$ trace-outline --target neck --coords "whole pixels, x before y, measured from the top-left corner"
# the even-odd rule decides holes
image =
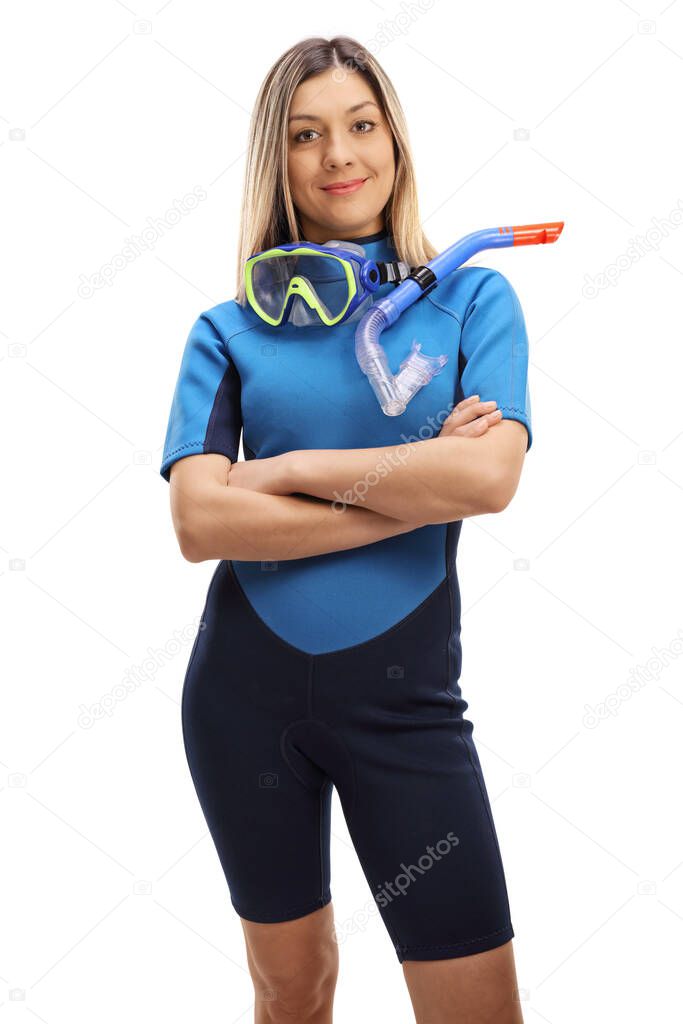
[[[348,239],[346,241],[351,241],[362,246],[367,258],[380,262],[389,262],[397,259],[398,257],[394,248],[392,238],[385,229],[372,235]]]

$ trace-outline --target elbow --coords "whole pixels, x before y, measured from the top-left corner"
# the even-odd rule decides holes
[[[195,532],[186,525],[176,529],[176,534],[180,551],[184,559],[192,563],[197,563],[206,560],[206,556],[202,549],[201,543]]]
[[[172,472],[170,497],[172,521],[178,545],[183,558],[192,563],[198,563],[215,557],[210,549],[215,546],[215,521],[220,519],[214,500],[218,489],[212,478],[202,478],[197,467],[184,466],[185,476]],[[221,492],[225,489],[221,484]]]
[[[206,524],[202,522],[202,516],[197,513],[198,507],[196,503],[179,499],[175,502],[173,510],[173,524],[178,544],[182,557],[189,562],[196,563],[206,560],[207,556],[204,539],[206,531]]]
[[[505,510],[512,500],[516,492],[519,478],[513,479],[509,473],[501,473],[494,476],[488,489],[487,507],[486,511],[492,514],[499,513]]]

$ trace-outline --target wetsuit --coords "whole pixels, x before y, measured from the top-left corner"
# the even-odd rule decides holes
[[[432,525],[350,550],[279,562],[220,560],[211,580],[200,629],[189,661],[182,696],[183,733],[190,770],[238,914],[255,922],[277,922],[305,915],[330,901],[330,814],[332,785],[336,789],[362,868],[399,960],[451,958],[499,946],[513,936],[504,872],[486,788],[461,690],[460,598],[455,559],[462,521]],[[187,455],[215,452],[237,460],[241,432],[245,458],[264,458],[292,450],[385,447],[435,437],[452,406],[473,393],[495,401],[503,416],[523,422],[531,446],[527,334],[518,298],[503,274],[477,265],[458,269],[409,309],[381,338],[394,373],[416,338],[427,355],[449,354],[447,365],[396,418],[384,415],[354,356],[355,321],[327,327],[269,327],[249,308],[229,300],[202,313],[190,330],[172,403],[160,473],[168,480],[171,464]],[[389,236],[382,232],[356,240],[379,261],[398,258]],[[390,282],[378,290],[375,301],[394,290]]]

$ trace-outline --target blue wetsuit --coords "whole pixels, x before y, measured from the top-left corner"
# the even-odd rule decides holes
[[[278,562],[221,560],[214,573],[183,687],[182,716],[185,746],[192,775],[238,914],[251,921],[276,922],[302,916],[330,902],[330,790],[335,786],[367,881],[400,961],[461,956],[499,946],[513,936],[505,879],[490,806],[461,691],[460,596],[455,564],[461,521],[421,528],[355,549]],[[502,273],[481,266],[460,268],[410,308],[381,338],[393,373],[416,338],[427,355],[449,354],[447,365],[396,418],[384,416],[354,354],[355,321],[327,327],[269,327],[249,308],[228,300],[200,314],[187,340],[170,414],[160,473],[168,480],[171,464],[187,455],[215,452],[237,460],[241,430],[245,458],[264,458],[292,450],[385,447],[435,437],[452,406],[473,393],[495,401],[503,416],[523,422],[531,445],[527,334],[517,295]],[[398,258],[386,231],[355,240],[377,261]],[[375,294],[378,300],[395,288],[388,282]]]

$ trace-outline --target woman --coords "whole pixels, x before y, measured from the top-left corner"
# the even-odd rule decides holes
[[[345,240],[362,246],[368,258],[418,267],[437,254],[420,227],[414,173],[404,118],[394,89],[377,62],[350,38],[305,39],[281,56],[262,84],[252,121],[243,205],[237,297],[202,313],[189,334],[172,405],[161,472],[170,483],[172,514],[181,552],[191,562],[218,559],[183,688],[182,717],[188,765],[241,922],[256,996],[255,1021],[329,1022],[339,963],[330,892],[330,811],[332,786],[336,787],[355,849],[405,976],[417,1022],[475,1021],[515,1024],[522,1020],[517,994],[508,895],[491,810],[461,691],[460,603],[455,559],[462,518],[503,510],[514,495],[531,437],[525,324],[515,293],[501,273],[482,267],[461,267],[406,312],[382,338],[393,369],[416,337],[426,353],[447,352],[449,361],[398,417],[385,416],[353,355],[354,317],[333,326],[266,325],[245,299],[242,271],[246,258],[280,242]],[[246,461],[236,461],[241,430]],[[389,280],[375,294],[381,298],[395,287]]]

